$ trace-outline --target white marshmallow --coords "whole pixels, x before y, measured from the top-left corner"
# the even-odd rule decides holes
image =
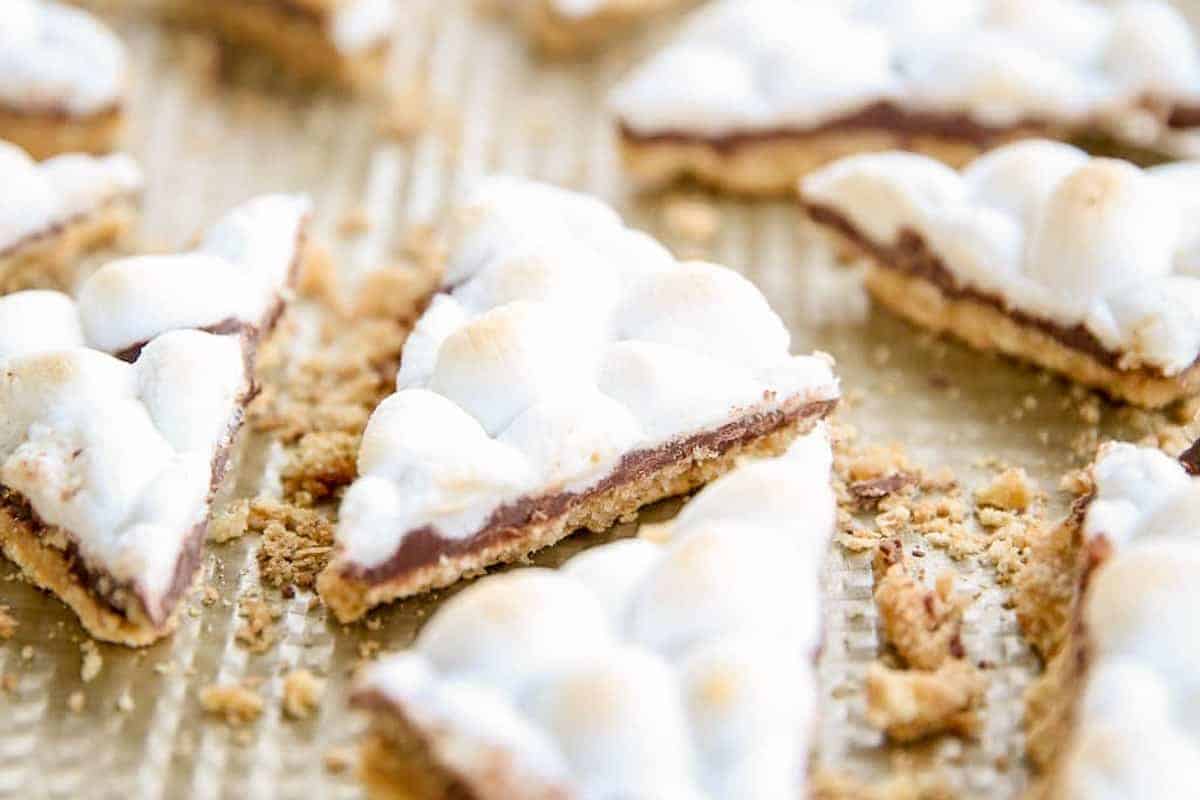
[[[127,59],[123,45],[113,33],[87,12],[45,0],[5,0],[4,20],[0,25],[0,103],[21,111],[48,113],[60,111],[79,116],[101,113],[120,104],[125,90]]]
[[[240,418],[238,404],[250,390],[241,339],[197,331],[185,323],[194,301],[196,256],[162,256],[130,266],[128,260],[104,267],[86,284],[77,303],[61,293],[39,291],[19,292],[0,300],[0,482],[26,498],[41,519],[66,531],[89,565],[135,587],[155,624],[164,622],[173,609],[167,601],[184,543],[207,516],[214,460]],[[204,310],[213,318],[225,319],[247,311],[232,291]],[[285,289],[286,271],[272,270],[270,279],[255,275],[258,285],[277,297]],[[137,361],[128,364],[106,353],[143,342]],[[235,269],[229,262],[207,256],[198,265],[219,272]],[[286,247],[294,253],[300,238],[299,228],[288,227]],[[208,275],[219,285],[203,289],[211,300],[222,288],[218,275]],[[269,237],[277,233],[268,227],[255,235]],[[280,252],[277,244],[253,253]],[[256,325],[266,309],[254,309]]]
[[[22,149],[0,140],[0,184],[6,188],[0,195],[0,255],[77,218],[100,210],[111,202],[132,197],[141,191],[143,180],[137,164],[125,154],[100,157],[77,154],[58,156],[40,163],[34,162]]]
[[[957,174],[933,159],[901,152],[850,157],[809,175],[800,188],[806,202],[835,210],[871,241],[884,247],[896,244],[899,231],[906,227],[919,235],[960,285],[999,297],[1007,307],[1067,328],[1082,324],[1105,347],[1122,355],[1124,368],[1149,367],[1171,377],[1190,367],[1200,353],[1200,284],[1200,255],[1200,227],[1193,224],[1200,173],[1192,163],[1144,171],[1126,162],[1090,157],[1067,145],[1035,140],[1005,146],[988,153]]]

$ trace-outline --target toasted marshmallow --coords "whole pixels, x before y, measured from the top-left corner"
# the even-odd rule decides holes
[[[78,302],[61,293],[42,291],[17,292],[0,300],[0,482],[26,499],[41,520],[66,532],[89,566],[135,588],[154,625],[162,624],[170,614],[177,566],[186,541],[205,519],[220,449],[228,444],[251,386],[240,337],[196,331],[188,316],[195,307],[194,256],[156,257],[153,270],[130,269],[128,260],[103,267],[83,287]],[[211,256],[198,265],[237,278],[224,284],[224,306],[209,304],[202,322],[246,316],[252,325],[262,324],[267,307],[248,309],[235,290],[244,285],[243,269]],[[275,270],[271,279],[255,276],[274,298],[284,291],[288,273]],[[108,354],[144,344],[132,364]],[[298,248],[300,229],[286,228],[289,250]],[[204,287],[209,299],[223,288]],[[221,283],[217,274],[202,276]]]
[[[609,102],[624,129],[643,136],[676,135],[716,138],[763,132],[815,130],[886,102],[912,112],[963,115],[980,124],[1001,127],[1030,122],[1048,122],[1062,127],[1108,125],[1120,133],[1128,120],[1144,120],[1143,99],[1147,94],[1167,102],[1193,103],[1200,94],[1195,41],[1184,17],[1165,3],[1123,3],[1110,8],[1081,0],[983,0],[956,3],[896,2],[795,3],[788,0],[722,0],[700,9],[675,39],[616,87]],[[1168,134],[1165,124],[1151,119],[1158,137]]]
[[[142,175],[136,163],[126,155],[99,157],[77,154],[58,156],[39,163],[32,160],[24,151],[12,144],[0,141],[0,184],[6,187],[0,197],[0,256],[29,240],[47,234],[56,227],[102,209],[109,203],[136,195],[142,188]]]
[[[896,246],[902,228],[918,234],[958,284],[998,297],[1006,307],[1069,328],[1081,324],[1129,367],[1150,366],[1171,377],[1192,365],[1200,352],[1200,279],[1189,271],[1200,262],[1200,230],[1191,221],[1200,184],[1200,171],[1191,163],[1144,171],[1124,161],[1090,157],[1071,146],[1045,141],[1026,141],[995,149],[957,174],[935,160],[903,152],[850,157],[806,177],[800,190],[808,204],[834,210],[879,247]]]
[[[1186,474],[1181,464],[1155,449],[1111,443],[1101,451],[1092,470],[1095,486],[1082,531],[1085,544],[1104,539],[1111,553],[1090,575],[1081,605],[1088,658],[1084,690],[1075,717],[1076,728],[1061,763],[1056,787],[1061,796],[1070,798],[1187,797],[1200,777],[1200,714],[1194,710],[1200,693],[1200,638],[1195,635],[1194,619],[1200,611],[1200,595],[1194,577],[1200,566],[1200,482]]]
[[[404,350],[397,380],[400,396],[419,390],[441,399],[399,408],[394,398],[381,405],[368,425],[359,462],[361,476],[346,496],[338,526],[339,566],[368,569],[388,560],[414,531],[431,528],[444,539],[463,539],[476,533],[494,511],[524,498],[555,492],[587,492],[610,476],[628,455],[670,446],[736,420],[745,414],[837,397],[837,383],[828,358],[789,355],[789,332],[752,283],[719,265],[677,262],[647,235],[625,228],[611,208],[590,197],[514,178],[489,178],[468,189],[464,206],[454,217],[446,285],[417,322]]]
[[[800,440],[779,459],[750,462],[711,484],[695,498],[666,538],[623,540],[591,549],[569,560],[558,573],[531,567],[485,578],[448,601],[428,622],[412,651],[381,660],[367,671],[358,689],[436,739],[439,761],[456,765],[468,786],[486,783],[498,758],[516,775],[529,776],[531,793],[550,788],[568,796],[762,799],[795,796],[802,791],[818,688],[812,665],[817,639],[819,565],[823,554],[811,545],[832,537],[834,501],[830,489],[831,446],[823,428]],[[492,719],[508,720],[485,754],[479,732],[491,730]],[[450,700],[460,694],[478,699],[488,712],[482,724],[475,709]],[[828,512],[807,505],[816,496],[829,504]]]

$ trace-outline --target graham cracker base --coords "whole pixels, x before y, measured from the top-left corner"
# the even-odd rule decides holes
[[[125,117],[123,109],[117,108],[86,116],[45,113],[28,113],[0,107],[0,138],[19,146],[35,159],[43,160],[53,156],[68,153],[106,154],[116,149],[124,127]]]
[[[123,198],[111,202],[92,213],[77,217],[58,227],[48,234],[36,236],[0,258],[0,295],[27,289],[51,289],[69,291],[77,279],[76,260],[89,251],[116,241],[134,225],[138,212],[133,199]]]
[[[562,515],[525,526],[519,537],[496,543],[476,551],[456,556],[443,556],[438,562],[382,582],[371,582],[345,574],[337,559],[318,576],[317,587],[321,598],[342,623],[358,620],[373,606],[450,585],[463,578],[480,574],[491,566],[519,561],[581,529],[603,531],[622,518],[653,502],[688,492],[711,481],[735,467],[739,459],[746,456],[763,457],[781,454],[794,439],[813,428],[819,418],[801,416],[778,429],[746,443],[735,445],[719,456],[703,450],[693,451],[690,456],[632,482],[615,486],[570,509]]]
[[[578,19],[569,18],[556,11],[549,0],[534,0],[526,4],[521,22],[540,53],[553,58],[565,58],[584,55],[595,50],[612,39],[656,14],[694,4],[697,0],[614,0],[597,13]]]
[[[877,302],[914,323],[938,333],[948,333],[979,350],[996,351],[1057,372],[1081,384],[1100,390],[1115,399],[1148,409],[1160,408],[1200,391],[1200,365],[1193,365],[1175,377],[1166,377],[1147,369],[1120,370],[1106,365],[1087,353],[1068,347],[1044,331],[1018,322],[994,306],[969,298],[950,299],[935,283],[872,263],[867,273],[866,287]]]
[[[347,54],[338,50],[324,26],[273,7],[268,3],[245,3],[238,0],[176,0],[169,13],[183,23],[212,30],[218,37],[234,45],[263,51],[288,69],[291,74],[302,81],[318,84],[332,84],[346,89],[359,90],[372,86],[381,80],[387,60],[388,45],[381,45],[356,54]]]
[[[701,139],[687,140],[681,138],[643,139],[623,133],[620,138],[620,152],[624,168],[647,188],[658,188],[680,180],[690,179],[723,191],[753,196],[793,195],[802,177],[841,158],[856,154],[902,149],[930,156],[957,168],[967,164],[987,149],[966,140],[927,136],[899,136],[894,131],[834,131],[792,137],[784,136],[753,138],[717,143]],[[992,146],[1004,143],[996,140]]]
[[[38,535],[29,521],[17,518],[0,505],[0,551],[20,568],[23,574],[38,587],[52,593],[75,612],[85,630],[94,638],[133,647],[142,647],[150,644],[173,631],[176,625],[178,609],[159,627],[142,613],[138,603],[132,597],[124,605],[123,614],[98,598],[72,570],[65,548],[67,543],[64,535]]]

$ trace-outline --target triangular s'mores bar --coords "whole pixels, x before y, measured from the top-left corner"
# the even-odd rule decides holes
[[[62,153],[82,152],[98,154],[114,150],[123,125],[128,66],[123,44],[111,31],[87,12],[47,0],[5,0],[0,18],[0,138],[17,144],[39,159]]]
[[[81,154],[55,156],[39,164],[18,147],[0,141],[0,261],[0,295],[27,288],[69,289],[75,279],[76,258],[92,249],[111,242],[124,233],[133,222],[143,182],[140,169],[130,156],[120,155],[97,157]]]
[[[820,567],[834,527],[836,505],[830,483],[831,449],[823,426],[796,441],[782,457],[747,462],[703,489],[676,518],[646,538],[625,539],[584,551],[556,571],[529,567],[485,578],[453,597],[429,619],[412,649],[370,666],[352,700],[370,713],[373,724],[364,748],[365,775],[379,797],[504,799],[593,798],[742,800],[804,797],[818,700],[814,660],[821,641]]]
[[[107,263],[82,284],[76,298],[53,291],[26,291],[0,298],[0,549],[37,585],[51,591],[74,610],[89,633],[99,639],[135,646],[146,645],[172,630],[176,608],[198,573],[212,495],[222,478],[245,407],[255,392],[253,376],[256,349],[280,316],[303,253],[308,206],[305,198],[279,195],[253,199],[214,224],[196,251],[175,255],[130,258]]]
[[[516,18],[539,49],[548,55],[557,56],[579,55],[591,51],[641,23],[670,10],[694,4],[696,0],[498,0],[500,10]]]
[[[339,85],[354,89],[365,89],[382,79],[400,4],[405,0],[197,0],[171,0],[171,10],[187,22],[206,27],[233,44],[254,48],[270,56],[302,80]]]
[[[1177,157],[1196,152],[1195,126],[1200,125],[1200,56],[1189,25],[1179,12],[1163,2],[1092,3],[1085,0],[902,0],[819,3],[790,0],[721,0],[700,11],[676,40],[616,88],[611,104],[618,118],[624,162],[635,177],[651,185],[689,176],[729,190],[754,193],[787,193],[799,177],[838,158],[862,152],[901,149],[916,150],[958,167],[985,150],[1022,137],[1084,138]]]
[[[1200,190],[1200,162],[1184,162],[1143,170],[1127,162],[1094,157],[1065,144],[1035,140],[1002,147],[980,158],[959,173],[928,157],[899,152],[850,157],[810,176],[802,182],[801,197],[810,215],[838,238],[865,253],[871,262],[866,285],[877,302],[924,327],[952,334],[978,348],[996,350],[1058,372],[1120,400],[1146,407],[1160,407],[1200,389],[1200,230],[1197,213]]]
[[[680,263],[648,236],[625,227],[615,212],[593,198],[517,179],[490,179],[477,186],[460,212],[444,285],[414,328],[402,355],[397,392],[382,403],[367,424],[358,459],[359,475],[342,502],[334,558],[317,583],[325,603],[343,620],[353,620],[376,604],[443,586],[495,564],[517,560],[582,528],[602,530],[648,503],[691,490],[730,469],[740,455],[777,453],[832,409],[840,394],[828,357],[789,355],[790,334],[755,286],[730,269],[704,263]]]
[[[1155,449],[1112,442],[1103,447],[1089,474],[1095,487],[1054,535],[1075,553],[1073,568],[1062,578],[1072,581],[1074,591],[1062,641],[1043,683],[1031,697],[1041,701],[1029,707],[1031,754],[1043,768],[1048,800],[1082,800],[1093,798],[1185,798],[1193,795],[1200,780],[1200,727],[1194,713],[1200,662],[1200,581],[1200,480],[1189,475],[1184,465]],[[1037,577],[1038,563],[1032,562],[1020,579],[1022,583]]]

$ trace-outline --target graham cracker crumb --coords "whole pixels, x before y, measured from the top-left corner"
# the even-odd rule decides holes
[[[967,602],[953,593],[953,576],[940,577],[934,589],[928,589],[911,574],[908,558],[899,540],[888,540],[878,546],[873,565],[877,578],[874,598],[879,612],[885,640],[908,667],[925,670],[936,670],[949,658],[962,658],[965,654],[961,639],[963,616]]]
[[[721,222],[720,214],[713,204],[700,197],[678,196],[669,197],[662,206],[664,223],[670,234],[696,244],[709,244],[719,232]]]
[[[431,296],[441,279],[440,269],[428,270],[406,265],[399,265],[371,271],[364,279],[355,302],[355,313],[374,318],[386,318],[398,320],[415,319],[427,298]],[[419,254],[416,258],[430,258],[424,254]],[[420,248],[434,245],[415,245]]]
[[[350,238],[362,235],[370,230],[371,224],[370,216],[366,209],[360,206],[350,209],[343,214],[338,223],[338,234],[344,238]]]
[[[8,694],[15,692],[18,686],[18,679],[16,675],[11,673],[6,673],[0,676],[0,690],[1,690]]]
[[[28,661],[33,659],[34,655],[34,648],[30,645],[25,645],[20,652],[20,656],[23,660]]]
[[[242,499],[234,502],[213,516],[208,529],[208,539],[215,543],[222,543],[239,538],[247,532],[248,528],[247,522],[249,511],[249,501]]]
[[[999,474],[992,483],[976,492],[976,500],[979,505],[1011,511],[1024,511],[1032,504],[1036,491],[1024,469],[1010,468]]]
[[[326,771],[332,774],[340,774],[348,771],[355,762],[354,750],[344,747],[337,747],[326,752],[323,758],[323,764]]]
[[[67,702],[68,709],[73,713],[79,714],[84,710],[86,702],[86,697],[83,691],[79,690],[74,690],[69,696]]]
[[[895,670],[878,663],[870,665],[866,679],[867,718],[871,725],[885,732],[891,741],[905,743],[947,733],[964,737],[975,737],[981,726],[981,720],[975,709],[983,701],[987,681],[975,666],[961,659],[949,659],[935,671],[915,670]]]
[[[14,636],[19,624],[17,620],[11,613],[11,607],[7,605],[0,605],[0,641],[8,640]]]
[[[200,704],[207,713],[223,716],[228,724],[238,726],[252,722],[260,716],[265,703],[257,692],[241,684],[214,685],[203,687],[200,693]]]
[[[264,532],[257,556],[260,574],[265,584],[279,588],[292,587],[308,589],[314,585],[316,577],[327,564],[333,548],[333,523],[319,511],[269,501],[255,501],[252,525],[257,526]]]
[[[118,697],[116,701],[116,706],[117,710],[123,713],[131,713],[135,708],[135,704],[127,687]]]
[[[328,308],[339,312],[343,310],[344,301],[341,290],[341,284],[335,264],[328,250],[319,242],[310,240],[306,247],[304,259],[297,281],[296,290],[299,295],[319,301]]]
[[[269,649],[277,639],[274,624],[282,614],[281,610],[277,605],[271,604],[256,596],[242,597],[238,613],[246,620],[235,635],[236,641],[251,652],[262,653]]]
[[[82,656],[81,669],[81,680],[85,683],[89,683],[97,677],[103,668],[103,659],[95,642],[89,639],[84,641],[80,646]]]
[[[210,584],[206,584],[203,588],[201,601],[204,606],[209,607],[213,606],[220,598],[220,594],[216,588]]]
[[[297,669],[288,673],[283,682],[283,707],[287,716],[293,719],[306,719],[318,708],[321,696],[323,694],[325,682],[313,675],[310,671],[303,669]]]
[[[433,113],[432,103],[427,86],[422,82],[414,82],[393,92],[383,110],[379,123],[380,132],[385,136],[402,141],[411,139],[426,129]]]

